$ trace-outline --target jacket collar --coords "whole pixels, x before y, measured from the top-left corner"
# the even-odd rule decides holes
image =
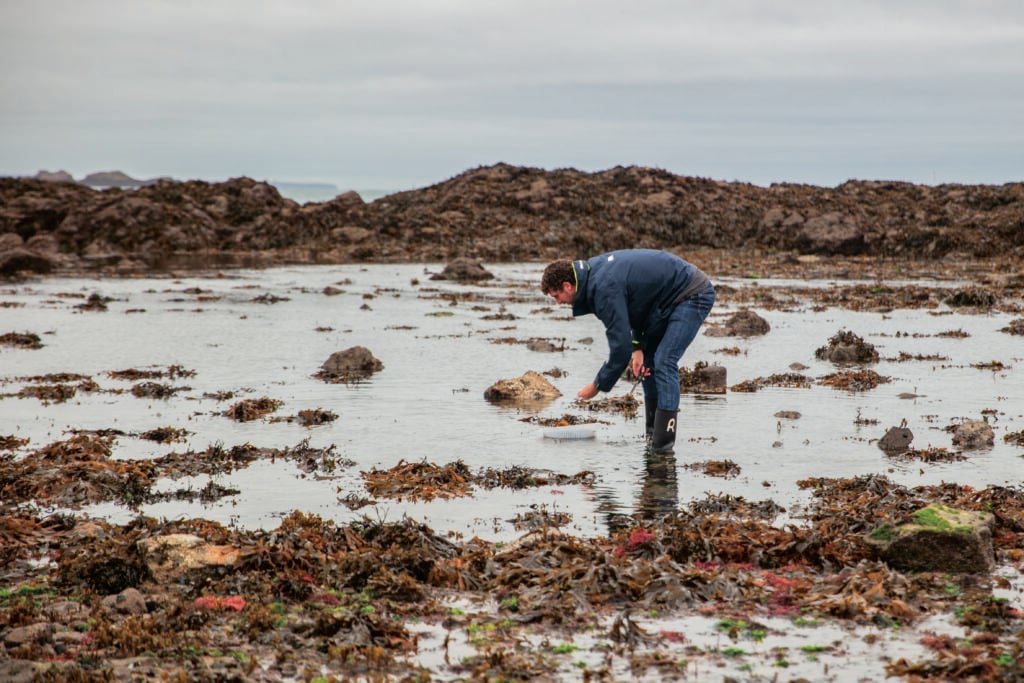
[[[574,317],[592,313],[591,305],[588,299],[587,292],[591,266],[589,262],[585,260],[575,260],[572,265],[576,279],[576,294],[572,306],[572,312]]]

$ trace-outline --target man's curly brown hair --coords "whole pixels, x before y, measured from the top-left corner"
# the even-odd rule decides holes
[[[549,264],[545,269],[542,276],[540,285],[542,292],[546,295],[550,293],[561,289],[563,283],[568,282],[576,285],[576,277],[571,260],[558,260]]]

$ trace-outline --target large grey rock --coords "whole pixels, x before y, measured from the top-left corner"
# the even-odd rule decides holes
[[[876,529],[868,536],[867,541],[887,564],[902,571],[930,571],[954,573],[989,573],[996,568],[992,539],[993,516],[988,513],[958,510],[934,503],[917,511],[910,522],[896,526],[884,525]]]

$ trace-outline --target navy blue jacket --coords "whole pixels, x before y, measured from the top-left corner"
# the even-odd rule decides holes
[[[635,249],[611,252],[586,260],[573,261],[577,292],[572,306],[573,316],[579,316],[592,313],[605,325],[609,351],[608,360],[603,364],[594,381],[599,390],[606,392],[612,388],[628,365],[634,348],[644,349],[648,339],[661,337],[672,309],[695,277],[704,279],[703,273],[686,261],[665,251]]]

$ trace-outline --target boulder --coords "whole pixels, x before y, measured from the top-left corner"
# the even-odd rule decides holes
[[[1013,335],[1024,335],[1024,318],[1018,318],[1011,321],[1007,326],[1000,329],[1000,331]]]
[[[909,449],[914,436],[911,430],[904,425],[890,428],[877,444],[879,448],[887,453],[902,453]]]
[[[323,364],[319,372],[313,376],[330,383],[342,383],[366,379],[374,373],[383,369],[383,365],[366,347],[356,346],[345,350],[333,353]]]
[[[726,392],[727,382],[727,372],[725,367],[720,365],[709,365],[703,361],[699,361],[694,366],[693,371],[686,368],[679,368],[680,391],[684,393],[721,394]]]
[[[879,355],[874,346],[849,330],[841,330],[832,337],[825,346],[819,347],[815,352],[815,357],[821,360],[826,360],[838,364],[858,364],[875,362],[879,361]]]
[[[494,275],[485,269],[480,261],[467,258],[456,258],[444,267],[443,272],[432,275],[430,279],[437,280],[474,281],[493,279]]]
[[[984,420],[966,420],[960,424],[955,426],[951,430],[953,434],[953,445],[966,449],[988,448],[994,446],[994,432],[991,426]]]
[[[493,402],[533,402],[548,401],[561,396],[561,392],[542,376],[534,371],[529,371],[520,377],[499,380],[484,392],[484,399]]]
[[[130,615],[137,615],[144,614],[148,612],[145,596],[137,589],[133,587],[129,587],[117,594],[106,596],[102,601],[103,606],[109,611]]]
[[[239,551],[232,546],[208,544],[203,538],[190,534],[171,534],[163,536],[139,540],[138,548],[143,559],[154,580],[161,584],[175,583],[185,574],[201,573],[217,570],[235,565],[239,558]]]
[[[995,569],[995,558],[992,540],[992,526],[995,518],[989,513],[958,510],[934,503],[913,513],[911,521],[896,526],[883,525],[871,532],[866,541],[887,564],[902,571],[930,571],[952,573],[989,573]]]
[[[724,325],[707,328],[706,335],[715,337],[732,336],[747,337],[765,335],[770,331],[770,324],[762,317],[753,311],[745,309],[736,313],[727,320]]]

